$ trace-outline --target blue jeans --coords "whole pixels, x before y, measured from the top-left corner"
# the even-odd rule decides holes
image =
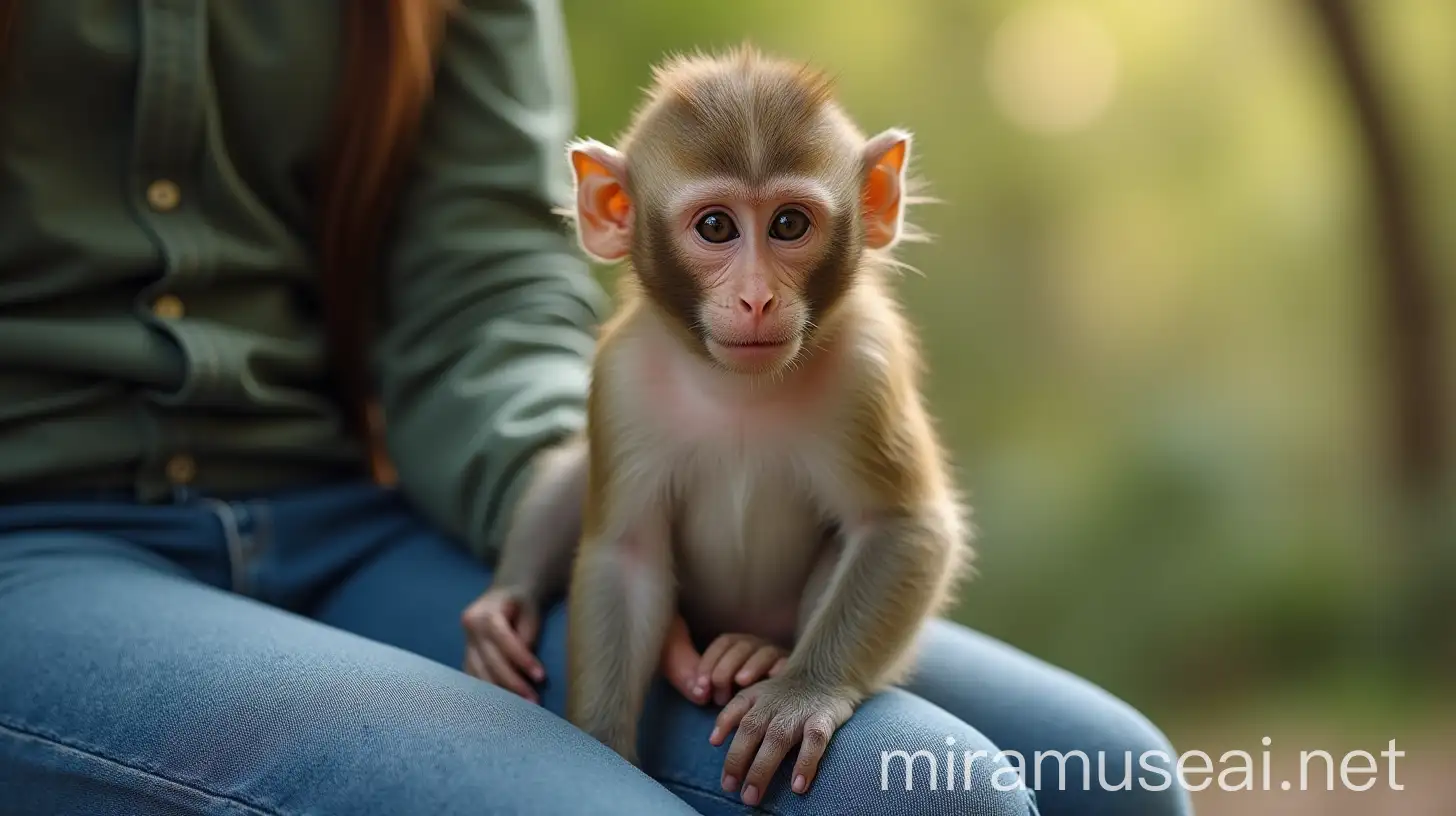
[[[64,814],[383,814],[787,814],[1166,815],[1190,812],[1180,789],[1110,791],[1084,785],[1078,759],[1068,760],[1068,789],[1018,790],[1012,762],[996,751],[1108,751],[1104,775],[1113,785],[1124,778],[1125,752],[1169,750],[1159,732],[1130,708],[1087,683],[964,628],[938,622],[927,631],[915,682],[867,701],[835,737],[813,790],[801,797],[778,779],[759,808],[748,808],[718,787],[724,753],[707,742],[714,713],[659,685],[645,715],[644,774],[561,720],[565,617],[560,606],[548,613],[539,648],[549,674],[539,707],[457,670],[465,649],[459,614],[488,584],[490,572],[422,520],[397,494],[365,483],[227,501],[187,494],[160,506],[104,497],[0,506],[0,812],[17,816]],[[920,752],[909,791],[903,761],[881,752]],[[1160,784],[1134,765],[1134,777]]]

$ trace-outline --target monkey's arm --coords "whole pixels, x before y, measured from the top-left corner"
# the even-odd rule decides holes
[[[581,535],[581,509],[586,488],[588,462],[585,436],[578,433],[559,446],[547,450],[537,456],[530,479],[515,509],[493,580],[493,585],[519,588],[540,602],[563,591],[569,580],[573,556]]]
[[[926,618],[938,611],[945,598],[960,531],[956,508],[950,503],[878,513],[845,530],[843,549],[814,608],[807,611],[807,619],[783,674],[815,687],[840,690],[857,701],[898,680],[909,656],[910,646]]]
[[[806,598],[799,639],[783,674],[812,686],[838,689],[857,701],[901,679],[913,641],[927,618],[940,612],[969,559],[971,530],[944,451],[922,397],[919,379],[920,363],[911,328],[895,309],[874,307],[863,314],[857,386],[847,404],[848,442],[841,453],[857,507],[841,507],[838,522],[840,552],[817,597]]]
[[[934,506],[869,517],[845,532],[844,549],[781,674],[741,691],[720,714],[710,741],[720,745],[729,730],[737,728],[724,765],[724,787],[735,791],[741,779],[747,804],[755,804],[786,755],[802,741],[792,778],[795,792],[807,791],[832,736],[865,698],[893,680],[908,660],[910,647],[923,623],[946,595],[957,536],[953,510]]]

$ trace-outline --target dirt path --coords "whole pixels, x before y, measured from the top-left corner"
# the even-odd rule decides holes
[[[1263,791],[1262,748],[1215,737],[1202,740],[1187,737],[1177,740],[1185,752],[1189,745],[1212,755],[1216,769],[1224,770],[1238,760],[1218,761],[1225,751],[1244,750],[1254,759],[1254,790],[1220,790],[1217,777],[1205,774],[1194,777],[1192,781],[1213,780],[1208,789],[1193,794],[1197,816],[1401,816],[1456,816],[1456,723],[1431,724],[1416,738],[1397,738],[1395,750],[1406,752],[1394,758],[1396,791],[1390,784],[1390,759],[1379,755],[1390,748],[1388,739],[1320,739],[1313,736],[1315,728],[1301,736],[1287,732],[1271,739],[1269,791]],[[1367,791],[1351,790],[1342,784],[1339,764],[1350,751],[1367,751],[1375,760],[1374,772],[1361,756],[1351,760],[1351,781],[1357,786],[1374,783]],[[1301,790],[1301,752],[1327,751],[1334,759],[1334,790],[1329,789],[1329,766],[1323,758],[1312,753],[1306,765],[1307,788]],[[1228,777],[1230,786],[1244,783],[1244,776],[1236,773]],[[1280,789],[1285,782],[1290,783],[1291,790]]]

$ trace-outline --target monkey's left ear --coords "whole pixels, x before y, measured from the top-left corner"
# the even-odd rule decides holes
[[[572,169],[575,188],[575,220],[578,239],[584,251],[598,261],[611,262],[620,260],[629,253],[632,229],[632,205],[626,190],[626,163],[621,151],[595,140],[582,140],[571,143],[567,150]]]
[[[873,249],[887,249],[899,241],[904,228],[904,191],[912,134],[901,129],[889,129],[871,138],[864,147],[862,157],[865,170],[862,199],[866,246]]]

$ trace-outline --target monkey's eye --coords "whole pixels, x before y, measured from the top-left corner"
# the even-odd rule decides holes
[[[711,243],[725,243],[738,237],[739,233],[736,224],[728,214],[720,211],[716,211],[704,215],[695,226],[697,233],[705,240]]]
[[[810,223],[808,216],[801,210],[794,208],[786,208],[775,215],[769,231],[770,237],[776,240],[785,241],[794,241],[804,236],[809,229]]]

